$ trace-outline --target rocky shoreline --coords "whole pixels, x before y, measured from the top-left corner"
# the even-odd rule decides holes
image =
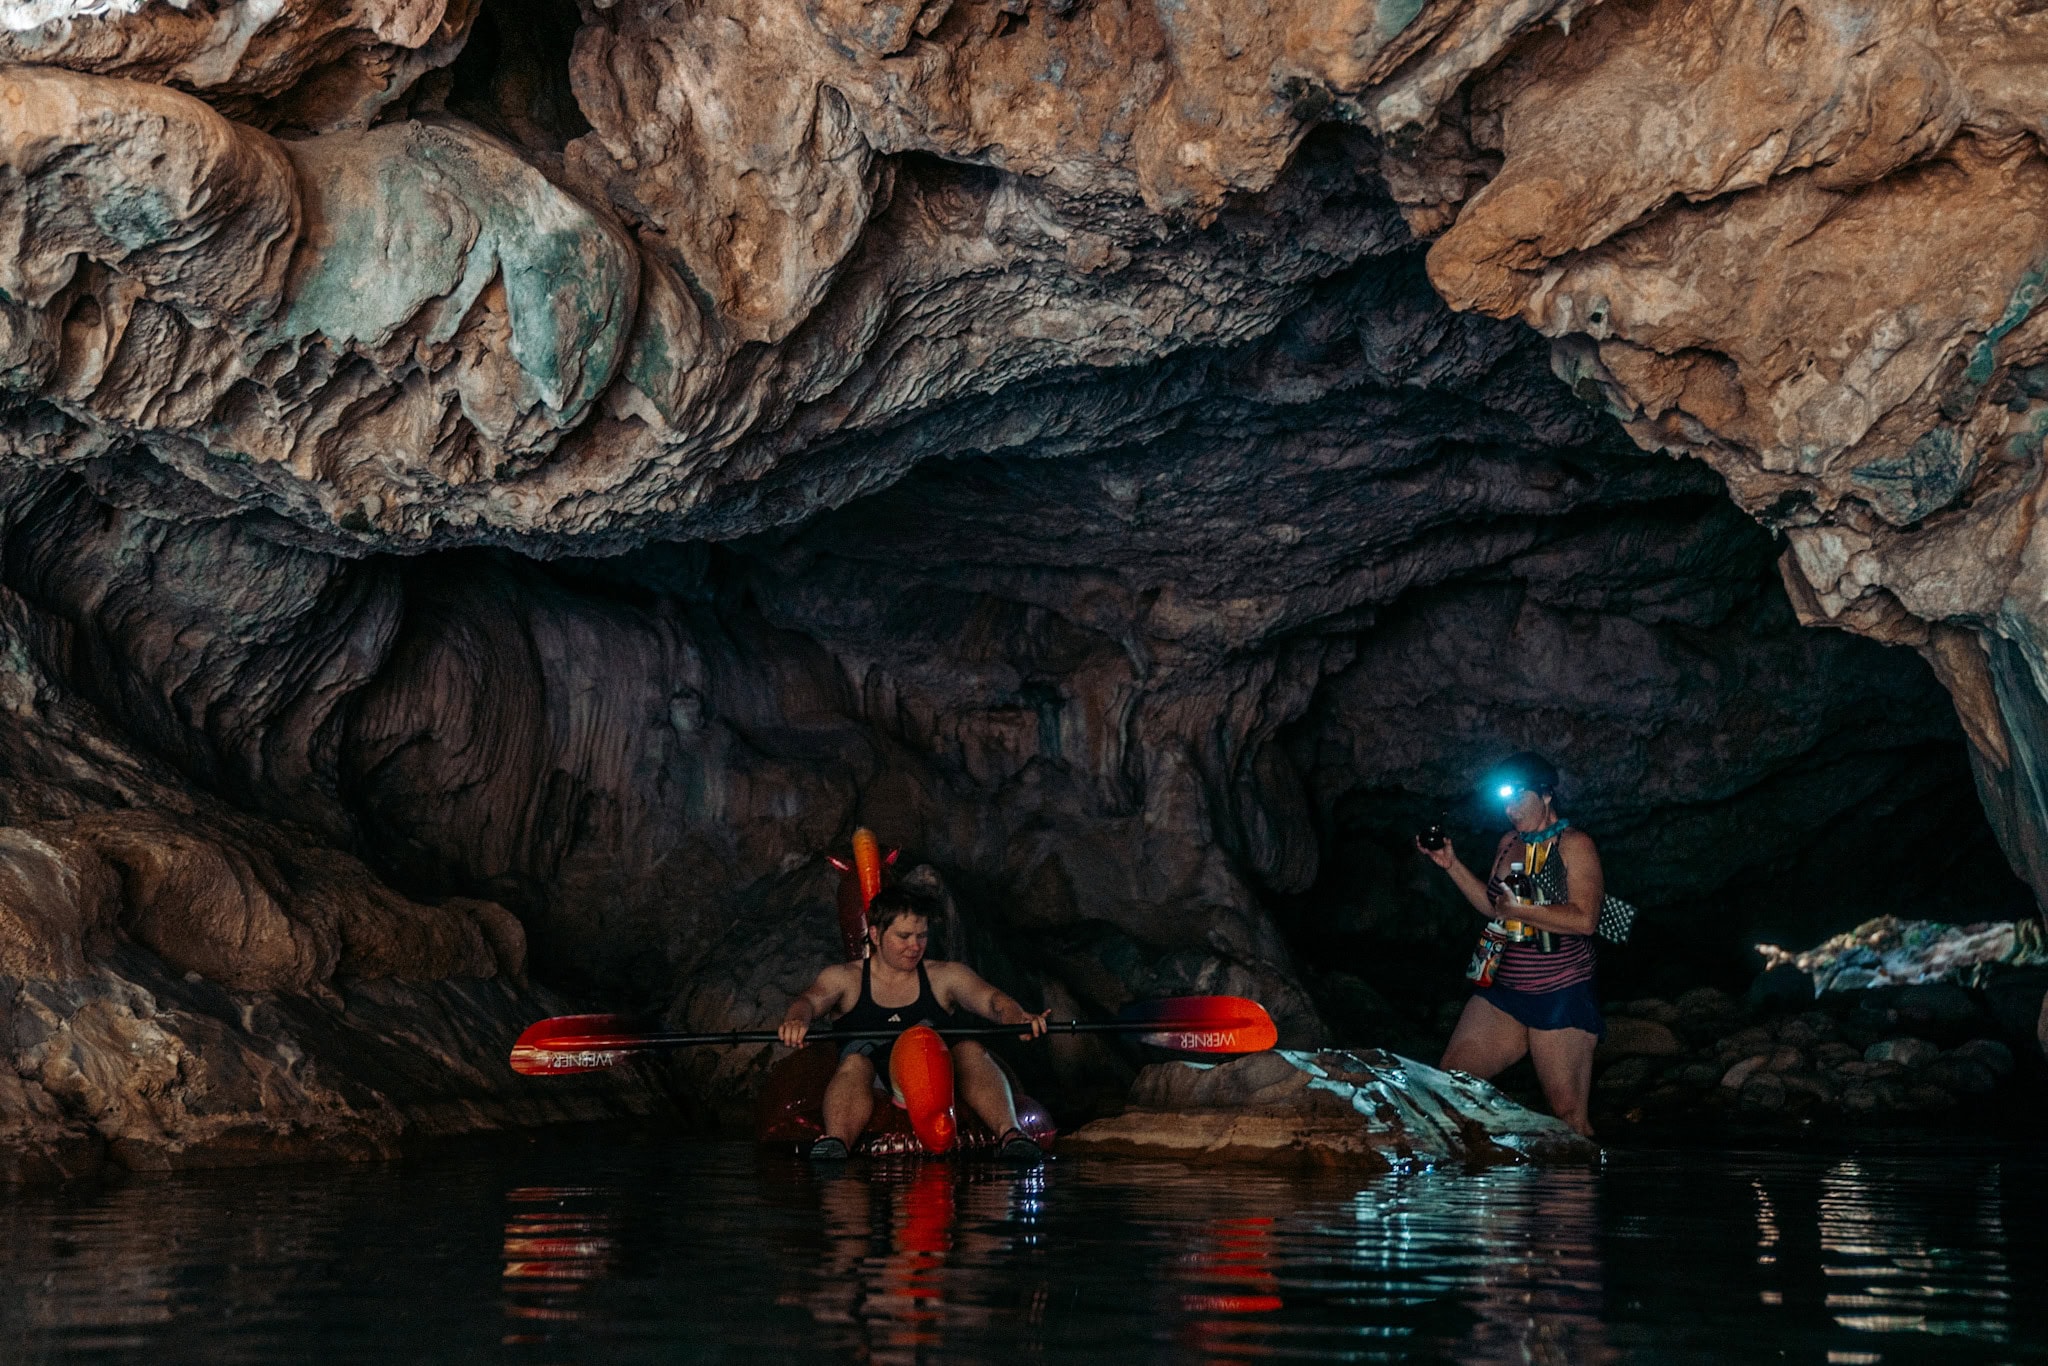
[[[1793,1126],[1975,1122],[2037,1106],[2043,1062],[2039,1040],[2043,973],[2033,969],[1992,981],[1979,991],[1943,983],[1801,996],[1798,983],[1766,976],[1745,1001],[1713,988],[1691,990],[1670,1001],[1652,998],[1608,1005],[1608,1034],[1597,1056],[1592,1112],[1604,1135],[1679,1125]]]

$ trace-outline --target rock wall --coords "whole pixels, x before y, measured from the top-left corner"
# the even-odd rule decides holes
[[[2035,313],[2048,246],[2039,73],[2048,54],[2048,24],[2026,5],[1608,4],[1528,43],[1469,87],[1465,105],[1432,135],[1498,167],[1469,198],[1411,190],[1413,218],[1444,229],[1430,250],[1431,278],[1454,307],[1520,318],[1553,339],[1553,366],[1580,392],[1610,409],[1640,445],[1698,456],[1723,475],[1736,502],[1785,537],[1785,580],[1805,619],[1920,648],[1949,688],[1971,740],[1980,789],[2009,852],[2038,890],[2048,887],[2038,719],[2048,670],[2033,523],[2039,493],[2048,333]]]
[[[425,1013],[499,982],[496,1028],[530,1005],[518,963],[545,985],[703,1025],[761,1023],[830,951],[822,850],[862,821],[909,849],[956,905],[963,951],[1013,989],[1066,1011],[1193,987],[1260,994],[1301,1045],[1324,1029],[1326,954],[1453,957],[1469,926],[1400,849],[1408,825],[1467,794],[1474,769],[1510,746],[1558,752],[1583,817],[1610,839],[1616,882],[1673,927],[1723,905],[1709,956],[1865,918],[1871,894],[1927,906],[2011,897],[1962,792],[1964,751],[2000,842],[2038,890],[2048,886],[2048,806],[2037,781],[2048,714],[2028,559],[2040,439],[2033,13],[1779,4],[1028,0],[586,7],[544,1],[216,9],[0,3],[0,575],[9,713],[6,839],[19,896],[21,982],[107,981],[348,1004],[352,984],[418,979]],[[1094,1045],[1048,1059],[1033,1084],[1085,1097],[1129,1068]],[[686,1089],[722,1106],[763,1064],[758,1054],[689,1062]],[[128,1132],[83,1101],[62,1122]]]

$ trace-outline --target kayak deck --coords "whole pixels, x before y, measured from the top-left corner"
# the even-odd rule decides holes
[[[823,1133],[823,1101],[826,1088],[838,1064],[838,1046],[826,1040],[805,1045],[771,1067],[757,1106],[757,1139],[765,1146],[805,1149]],[[874,1113],[853,1151],[871,1155],[914,1154],[927,1152],[914,1133],[907,1113],[878,1089]],[[1049,1147],[1058,1130],[1039,1104],[1018,1090],[1011,1069],[998,1058],[1011,1082],[1020,1129],[1044,1147]],[[963,1103],[957,1106],[958,1131],[954,1151],[970,1153],[993,1149],[997,1136]]]

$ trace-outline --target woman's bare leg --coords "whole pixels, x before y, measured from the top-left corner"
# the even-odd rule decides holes
[[[839,1139],[851,1149],[860,1136],[873,1112],[876,1070],[870,1057],[863,1054],[851,1054],[841,1060],[826,1089],[823,1106],[826,1134]]]
[[[1482,1079],[1491,1079],[1520,1059],[1530,1048],[1530,1031],[1512,1017],[1476,994],[1468,1000],[1447,1046],[1440,1065],[1443,1069],[1463,1071]]]
[[[1540,1083],[1553,1113],[1580,1134],[1590,1138],[1594,1135],[1587,1112],[1597,1035],[1573,1027],[1554,1030],[1530,1030],[1528,1040],[1529,1052]]]
[[[952,1047],[956,1095],[999,1136],[1018,1125],[1013,1095],[1006,1076],[984,1046],[972,1040],[963,1040]]]

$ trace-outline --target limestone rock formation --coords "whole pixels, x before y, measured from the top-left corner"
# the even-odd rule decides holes
[[[1972,920],[2013,911],[1962,757],[2015,864],[2048,890],[2040,595],[2029,576],[2047,343],[2038,338],[2040,17],[2023,5],[1529,0],[879,0],[622,6],[529,0],[173,5],[0,2],[0,861],[0,944],[26,1020],[98,1010],[68,982],[231,1025],[256,995],[318,1014],[321,1075],[351,1075],[349,1033],[507,1029],[550,988],[707,1027],[764,1023],[832,950],[823,851],[859,821],[929,865],[957,909],[962,953],[1028,999],[1083,1014],[1147,993],[1222,989],[1261,996],[1295,1045],[1324,1037],[1331,969],[1454,978],[1468,918],[1408,854],[1405,836],[1508,748],[1554,750],[1623,890],[1650,907],[1645,940],[1725,975],[1756,931],[1806,943],[1871,915],[1871,896]],[[75,1146],[145,1131],[80,1091],[0,1093],[0,1117]],[[1094,1043],[1047,1051],[1033,1088],[1094,1103],[1121,1090],[1132,1060]],[[710,1109],[731,1108],[762,1056],[689,1058],[674,1077]],[[420,1095],[471,1094],[455,1043],[411,1083]],[[210,1130],[179,1081],[162,1151]],[[408,1003],[365,1014],[361,984],[404,981]],[[17,1075],[40,1076],[44,1035],[18,1025]],[[141,1063],[94,1095],[154,1094]],[[357,1098],[275,1112],[368,1115]]]
[[[1611,410],[1642,446],[1697,455],[1723,474],[1736,501],[1787,539],[1786,580],[1806,619],[1921,648],[1949,688],[1971,738],[1982,790],[2007,846],[2038,889],[2048,887],[2040,733],[2048,668],[2032,511],[2041,483],[2041,384],[2048,334],[2036,313],[2048,244],[2039,74],[2048,55],[2048,23],[2027,5],[1680,4],[1632,1],[1595,8],[1571,29],[1536,37],[1474,83],[1446,138],[1499,165],[1496,175],[1457,206],[1420,196],[1420,219],[1448,225],[1431,249],[1431,276],[1453,306],[1520,318],[1553,338],[1558,373]]]
[[[1528,1111],[1485,1083],[1376,1050],[1304,1052],[1285,1050],[1246,1056],[1222,1065],[1155,1063],[1139,1075],[1125,1112],[1096,1121],[1060,1139],[1061,1149],[1205,1161],[1234,1161],[1379,1170],[1452,1163],[1475,1167],[1517,1162],[1582,1162],[1597,1156],[1597,1146],[1554,1118]]]

